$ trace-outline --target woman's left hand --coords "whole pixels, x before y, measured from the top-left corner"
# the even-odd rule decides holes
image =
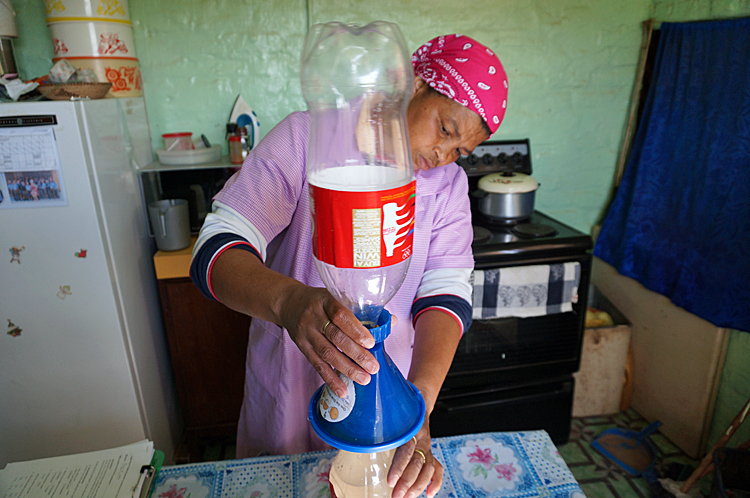
[[[420,495],[426,489],[427,498],[434,497],[441,488],[443,477],[443,467],[433,456],[431,452],[431,438],[429,428],[429,416],[427,416],[422,427],[415,437],[397,449],[394,455],[393,462],[388,474],[388,484],[393,487],[392,498],[414,498]]]

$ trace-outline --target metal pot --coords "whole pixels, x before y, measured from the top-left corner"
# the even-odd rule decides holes
[[[474,192],[478,200],[478,208],[481,213],[500,222],[511,223],[522,221],[530,217],[534,208],[535,193],[539,186],[538,182],[529,175],[511,172],[489,174],[481,178],[478,183],[478,190]]]

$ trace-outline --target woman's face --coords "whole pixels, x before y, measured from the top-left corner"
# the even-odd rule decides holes
[[[415,77],[415,91],[408,105],[407,114],[407,122],[413,161],[415,171],[424,171],[456,161],[460,155],[469,155],[477,145],[489,138],[483,126],[481,116],[449,98],[430,90],[429,86],[419,77]]]

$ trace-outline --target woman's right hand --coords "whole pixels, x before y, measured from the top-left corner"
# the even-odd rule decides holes
[[[361,385],[369,384],[371,374],[376,374],[380,366],[368,349],[374,346],[374,339],[372,335],[351,312],[335,299],[326,289],[310,287],[300,284],[290,287],[281,313],[279,325],[285,328],[297,346],[328,386],[340,397],[345,397],[347,392],[345,383],[337,376],[335,369]]]
[[[353,313],[336,300],[326,289],[307,286],[296,280],[267,268],[256,256],[246,250],[231,248],[217,256],[210,274],[213,292],[218,300],[232,309],[276,324],[286,328],[291,338],[329,387],[340,397],[346,396],[346,386],[333,369],[338,370],[356,382],[366,385],[370,380],[370,374],[376,373],[379,367],[374,357],[367,349],[374,346],[374,337],[356,318]]]

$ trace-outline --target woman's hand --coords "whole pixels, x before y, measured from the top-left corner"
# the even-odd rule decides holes
[[[374,347],[374,338],[370,333],[349,310],[339,303],[326,289],[301,285],[291,287],[281,314],[280,325],[286,328],[293,341],[329,387],[340,397],[345,397],[347,392],[345,384],[337,375],[334,368],[359,384],[364,385],[369,383],[371,374],[377,373],[379,366],[375,358],[367,349]]]
[[[374,345],[374,338],[349,310],[337,301],[326,289],[307,286],[294,279],[269,269],[254,255],[246,250],[231,248],[218,256],[214,262],[211,277],[213,291],[218,300],[233,310],[274,323],[285,328],[297,346],[331,389],[341,397],[346,396],[346,384],[334,373],[334,368],[361,384],[368,384],[371,374],[377,373],[379,367],[374,357],[367,349]]]
[[[397,449],[394,455],[393,462],[388,474],[388,485],[394,487],[392,495],[393,498],[413,498],[419,496],[426,488],[426,494],[428,498],[434,497],[441,488],[443,477],[443,468],[439,461],[434,458],[431,452],[431,438],[429,428],[429,417],[426,417],[422,427],[415,437]]]
[[[427,310],[420,314],[416,324],[412,360],[408,378],[419,390],[425,400],[426,410],[425,420],[422,427],[414,439],[399,447],[394,455],[393,463],[388,476],[388,483],[395,486],[392,494],[393,498],[414,498],[426,490],[427,496],[431,498],[440,490],[443,478],[443,467],[431,454],[431,438],[429,426],[429,418],[436,401],[441,386],[449,368],[461,334],[459,326],[451,316],[438,310]]]

